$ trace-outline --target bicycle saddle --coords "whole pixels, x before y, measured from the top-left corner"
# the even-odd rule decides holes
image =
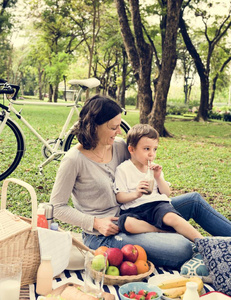
[[[78,85],[87,87],[88,88],[92,88],[96,87],[100,85],[100,81],[96,78],[87,78],[89,79],[85,79],[81,80],[75,79],[68,81],[68,84],[74,85]]]

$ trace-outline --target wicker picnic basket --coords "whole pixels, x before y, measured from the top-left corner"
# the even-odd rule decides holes
[[[22,274],[21,285],[31,284],[36,282],[37,271],[40,263],[40,256],[39,241],[37,227],[37,197],[34,188],[29,184],[21,180],[13,178],[10,178],[3,181],[1,196],[0,225],[0,260],[9,257],[19,257],[22,261]],[[32,206],[32,219],[21,216],[17,216],[13,214],[6,209],[7,190],[10,182],[18,184],[27,189],[30,194]],[[87,247],[80,241],[72,235],[72,242],[73,246],[77,247],[84,258],[87,251],[94,252]]]
[[[139,282],[143,280],[148,277],[149,277],[149,275],[153,273],[155,268],[153,264],[149,261],[148,260],[149,269],[150,270],[146,272],[138,275],[125,276],[121,276],[105,275],[104,278],[104,284],[109,285],[122,285],[126,283],[133,282]],[[92,269],[91,270],[93,278],[97,278],[99,276],[99,272],[96,271]]]
[[[4,180],[2,187],[1,203],[0,218],[0,258],[13,257],[17,257],[21,258],[22,262],[22,274],[21,285],[33,283],[36,281],[36,276],[38,267],[40,263],[40,256],[38,236],[37,229],[37,199],[36,194],[32,186],[20,180],[12,178]],[[28,221],[22,217],[17,216],[6,210],[7,189],[10,182],[18,184],[26,188],[30,194],[31,199],[32,203],[32,220]]]

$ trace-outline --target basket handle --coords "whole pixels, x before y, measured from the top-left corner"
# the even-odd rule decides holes
[[[31,198],[32,206],[32,221],[31,226],[32,224],[32,230],[36,230],[37,228],[37,196],[35,191],[33,187],[29,184],[19,179],[13,178],[8,178],[3,181],[1,199],[1,209],[6,209],[7,190],[8,186],[9,183],[12,182],[22,186],[27,189],[30,194]]]

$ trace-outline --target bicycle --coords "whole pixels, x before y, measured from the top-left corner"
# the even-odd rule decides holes
[[[76,91],[75,99],[73,103],[56,103],[44,102],[40,103],[36,102],[25,102],[16,100],[20,87],[17,85],[13,85],[2,79],[0,79],[0,94],[3,94],[3,104],[0,103],[1,110],[0,113],[0,181],[9,176],[18,166],[26,150],[25,138],[23,132],[19,126],[10,116],[11,113],[14,113],[18,120],[22,121],[27,128],[42,142],[42,153],[46,160],[39,165],[39,173],[42,174],[44,165],[45,166],[53,160],[58,160],[61,156],[67,152],[72,146],[78,142],[76,138],[72,133],[73,128],[76,123],[68,129],[68,127],[75,112],[77,115],[77,123],[78,121],[80,104],[78,102],[80,101],[82,93],[87,90],[99,86],[100,82],[97,78],[93,78],[79,80],[75,79],[69,81],[69,84],[75,85],[80,89]],[[17,111],[13,105],[44,105],[63,106],[70,107],[70,111],[58,137],[59,138],[48,140],[44,139],[29,123],[22,115],[21,110]],[[122,133],[126,134],[130,128],[129,124],[124,120],[122,118],[121,125]],[[9,102],[8,106],[4,105],[6,100]],[[125,109],[124,112],[126,114]]]

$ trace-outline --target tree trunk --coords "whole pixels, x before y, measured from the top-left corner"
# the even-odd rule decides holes
[[[38,83],[39,87],[39,100],[44,100],[42,86],[42,80],[43,70],[44,72],[43,68],[42,71],[39,66],[38,72],[38,76],[39,84]]]
[[[180,19],[180,25],[181,33],[185,43],[187,49],[194,60],[199,77],[200,77],[201,87],[200,108],[199,106],[198,114],[195,120],[199,121],[200,119],[207,120],[208,116],[209,91],[209,76],[205,66],[204,65],[201,59],[188,34],[186,26],[183,18],[181,14]]]
[[[52,102],[53,91],[53,87],[52,84],[49,84],[49,102]]]
[[[160,136],[171,136],[164,127],[166,112],[167,97],[170,85],[171,78],[176,65],[176,61],[177,57],[176,52],[176,45],[177,33],[179,22],[180,8],[181,10],[182,0],[167,0],[167,11],[166,26],[163,45],[162,52],[162,62],[154,99],[154,104],[150,115],[149,124],[151,125],[159,132]]]
[[[207,76],[202,76],[201,78],[200,76],[201,90],[200,104],[199,108],[198,113],[195,119],[196,121],[200,121],[201,120],[206,121],[208,118],[208,109],[209,91],[209,81]]]
[[[212,81],[212,89],[211,96],[209,101],[209,105],[208,109],[211,110],[212,110],[214,98],[215,98],[216,84],[220,74],[222,73],[224,69],[231,60],[231,57],[228,57],[224,62],[221,67],[219,71],[217,72]]]
[[[145,42],[142,29],[142,25],[139,10],[139,0],[129,0],[130,6],[132,19],[132,23],[134,30],[134,37],[130,27],[126,13],[125,4],[123,0],[115,0],[116,5],[119,18],[120,26],[125,48],[127,55],[132,67],[134,76],[137,82],[138,86],[138,96],[140,112],[140,123],[148,123],[148,116],[151,110],[153,104],[150,78],[151,74],[151,70],[153,54],[153,50],[151,46]]]
[[[54,89],[53,96],[54,102],[56,102],[57,104],[58,100],[58,84],[56,84]]]
[[[125,100],[126,84],[127,67],[127,64],[128,66],[126,52],[124,48],[122,52],[123,53],[123,57],[122,74],[122,82],[120,92],[120,103],[123,108],[125,108]]]
[[[148,77],[144,78],[143,79],[138,81],[138,100],[140,112],[140,123],[144,124],[147,123],[148,123],[148,116],[152,108],[153,103],[152,98],[152,93],[151,86],[150,77],[146,76]]]

